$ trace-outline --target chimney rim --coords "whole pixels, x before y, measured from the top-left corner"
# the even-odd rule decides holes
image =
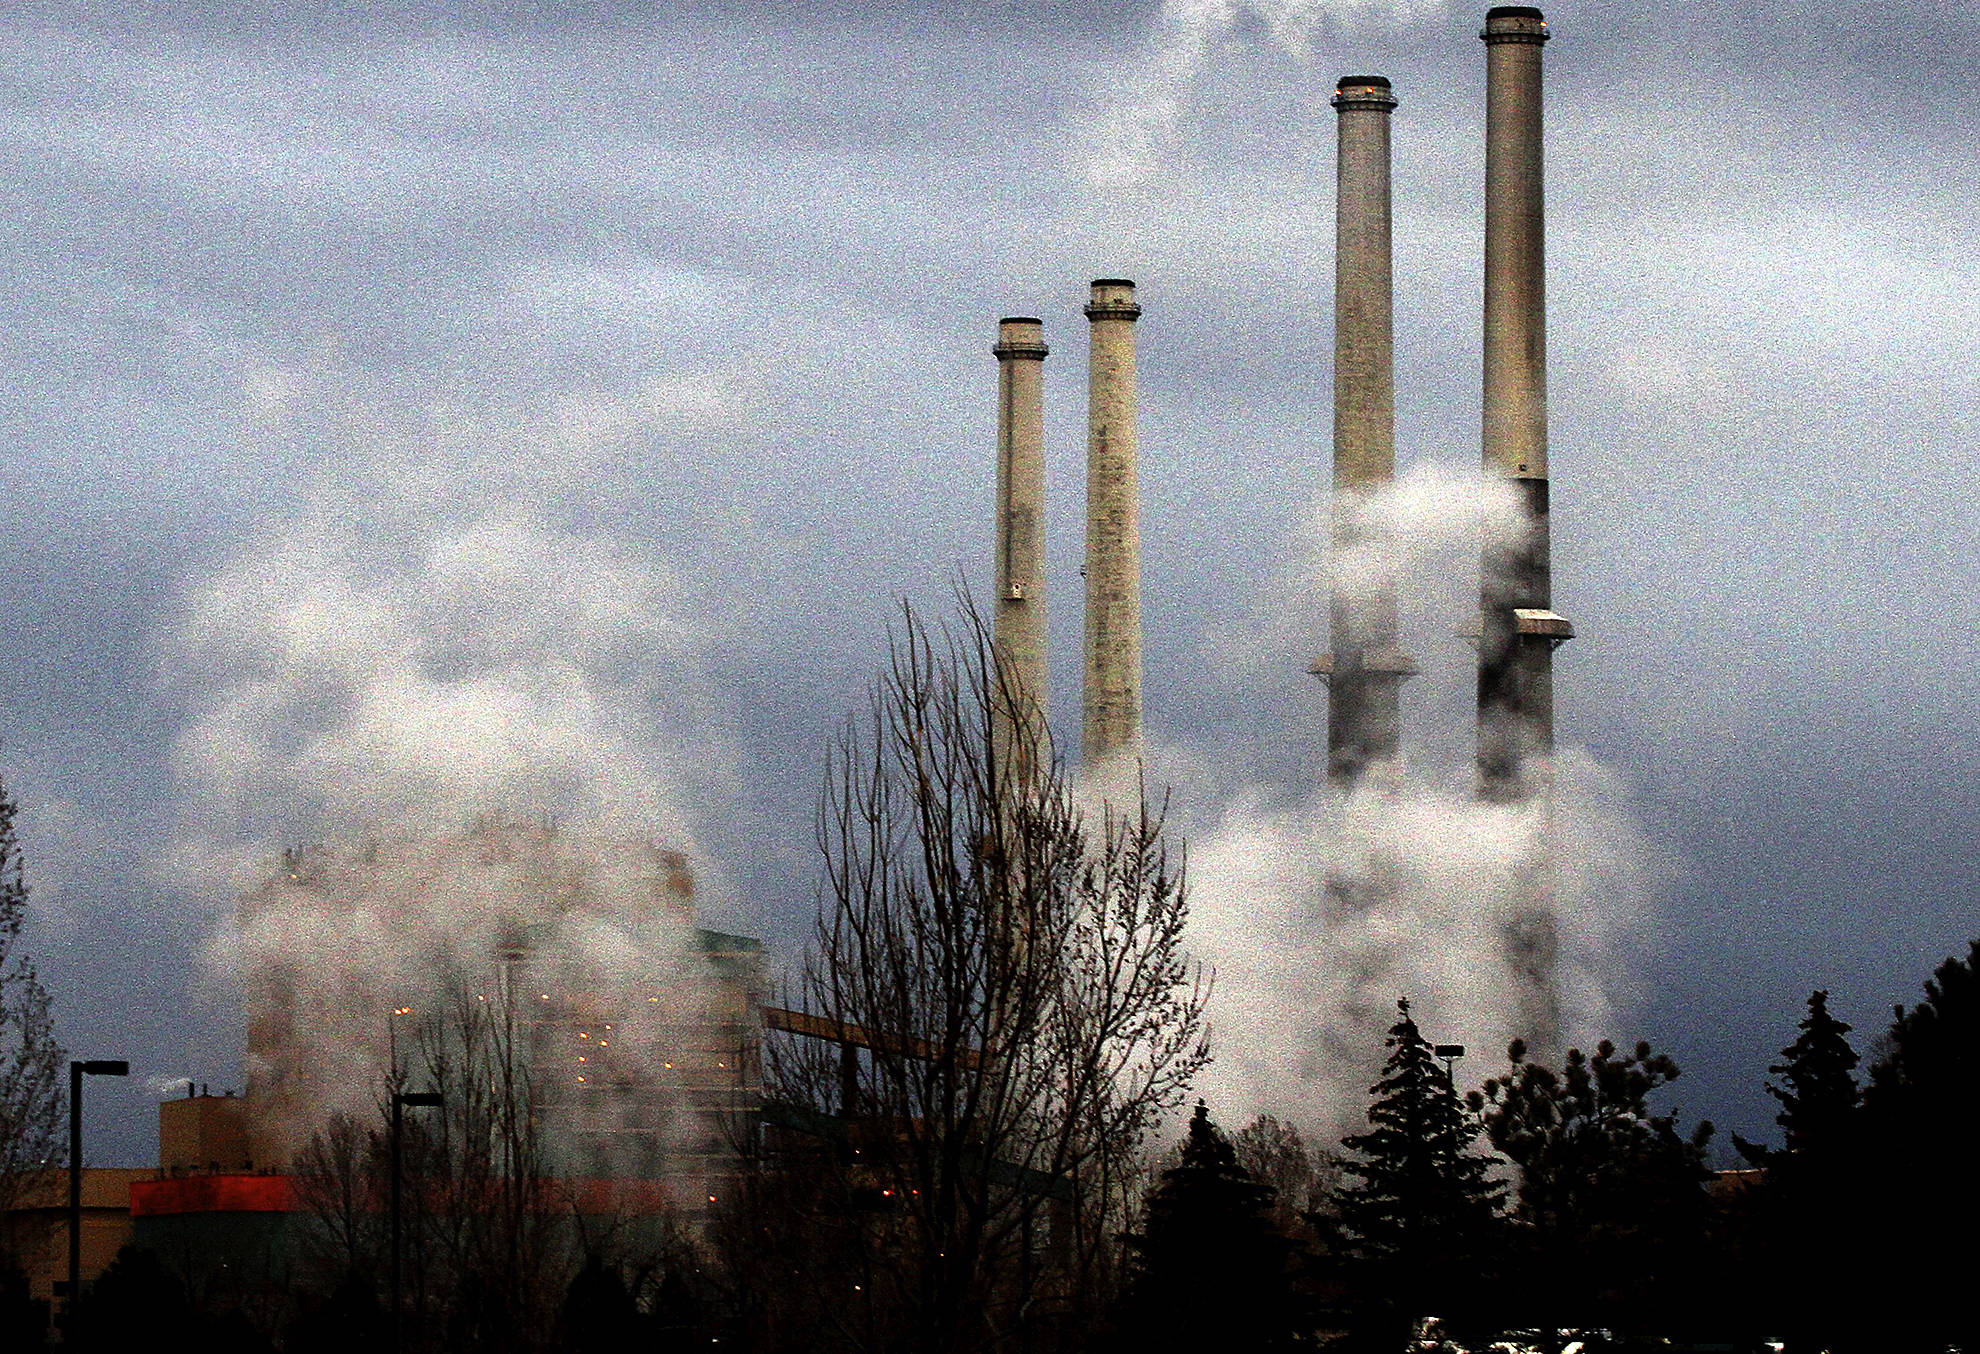
[[[1544,15],[1541,9],[1531,6],[1504,5],[1491,7],[1484,18],[1488,24],[1499,19],[1523,19],[1544,20]]]
[[[1379,75],[1348,75],[1337,78],[1336,89],[1353,88],[1375,88],[1388,89],[1392,88],[1392,83],[1388,77]]]
[[[1032,316],[1008,316],[999,318],[999,326],[1019,324],[1042,326],[1043,322],[1040,318]]]
[[[1090,284],[1094,287],[1119,287],[1134,288],[1136,284],[1131,279],[1117,278],[1097,278]]]

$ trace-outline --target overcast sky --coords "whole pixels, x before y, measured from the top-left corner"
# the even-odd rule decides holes
[[[1324,768],[1323,694],[1303,670],[1324,629],[1287,588],[1329,471],[1334,77],[1376,71],[1394,79],[1399,457],[1405,465],[1476,466],[1481,238],[1483,7],[1408,0],[945,4],[61,6],[0,37],[0,494],[10,566],[1,575],[0,764],[27,814],[36,952],[79,1056],[128,1056],[142,1076],[104,1097],[99,1159],[145,1161],[153,1147],[144,1075],[239,1085],[239,1016],[201,955],[226,902],[181,868],[186,824],[204,819],[185,730],[212,710],[186,616],[217,578],[239,576],[305,523],[389,554],[461,525],[517,513],[666,583],[672,679],[634,683],[657,729],[692,728],[680,786],[707,885],[706,921],[789,944],[811,908],[810,815],[826,741],[871,676],[896,597],[941,609],[956,570],[988,590],[997,316],[1046,320],[1054,682],[1075,688],[1086,282],[1100,275],[1139,281],[1149,733],[1238,785],[1287,796]],[[1970,864],[1980,853],[1980,511],[1979,15],[1954,0],[1884,10],[1735,0],[1654,7],[1620,0],[1549,7],[1547,143],[1555,596],[1580,636],[1558,656],[1559,731],[1621,777],[1633,812],[1670,862],[1613,1036],[1653,1038],[1686,1068],[1681,1105],[1754,1137],[1771,1128],[1760,1082],[1816,985],[1868,1043],[1938,961],[1980,930]],[[1464,756],[1458,671],[1412,687],[1410,723],[1423,758]],[[1230,639],[1239,631],[1283,638],[1283,663]]]

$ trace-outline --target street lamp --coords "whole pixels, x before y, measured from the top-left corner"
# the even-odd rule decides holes
[[[1453,1066],[1454,1061],[1466,1055],[1466,1046],[1455,1044],[1441,1044],[1433,1046],[1433,1055],[1444,1060],[1448,1083],[1454,1087]]]
[[[402,1152],[403,1110],[407,1107],[437,1107],[443,1104],[443,1097],[437,1092],[394,1092],[392,1100],[390,1155],[391,1159],[391,1348],[397,1354],[401,1341],[401,1226],[402,1204]]]
[[[127,1077],[130,1065],[124,1060],[71,1061],[69,1065],[70,1081],[70,1131],[67,1305],[65,1313],[70,1328],[66,1338],[74,1339],[73,1319],[79,1295],[81,1250],[80,1243],[82,1166],[82,1080],[85,1075]]]

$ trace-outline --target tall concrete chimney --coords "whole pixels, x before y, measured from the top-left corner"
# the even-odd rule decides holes
[[[1478,763],[1481,797],[1496,801],[1522,800],[1547,786],[1554,747],[1552,650],[1574,633],[1568,621],[1551,610],[1545,311],[1541,52],[1549,31],[1539,8],[1502,5],[1489,10],[1481,36],[1488,48],[1483,396],[1484,474],[1512,484],[1521,509],[1517,523],[1489,528],[1482,559],[1481,620],[1478,677]]]
[[[1044,478],[1042,368],[1048,350],[1038,318],[1012,317],[1000,320],[994,352],[998,360],[998,446],[996,529],[997,551],[993,646],[999,670],[1015,688],[1019,711],[1027,708],[1042,727],[1047,713],[1047,643],[1044,566]],[[1029,745],[1012,739],[1008,714],[998,720],[998,734],[1004,748]]]
[[[1347,76],[1339,81],[1331,103],[1338,111],[1334,381],[1334,551],[1337,564],[1330,607],[1331,653],[1315,661],[1314,671],[1329,683],[1328,778],[1335,785],[1350,789],[1370,770],[1392,765],[1399,749],[1399,687],[1415,666],[1399,647],[1393,547],[1366,509],[1369,497],[1392,482],[1394,473],[1394,415],[1390,115],[1396,103],[1387,77]]]
[[[1086,590],[1082,764],[1091,771],[1141,751],[1142,677],[1136,416],[1135,322],[1141,313],[1131,280],[1094,280],[1085,313],[1090,320],[1089,425],[1085,570]]]

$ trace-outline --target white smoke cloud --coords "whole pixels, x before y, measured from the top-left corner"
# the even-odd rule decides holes
[[[284,834],[360,832],[388,822],[410,830],[435,830],[492,813],[553,813],[587,822],[640,823],[689,845],[688,820],[675,793],[702,739],[669,740],[661,732],[680,667],[692,665],[698,636],[672,577],[607,540],[579,535],[512,508],[385,543],[370,539],[365,525],[315,510],[236,560],[196,596],[174,654],[200,679],[192,719],[177,741],[178,766],[207,802],[247,829],[247,841],[261,855]]]
[[[1406,998],[1429,1039],[1467,1045],[1472,1082],[1501,1069],[1508,1040],[1531,1033],[1520,1027],[1514,999],[1519,983],[1507,951],[1504,928],[1534,898],[1538,871],[1559,927],[1554,993],[1570,1038],[1614,1033],[1605,1024],[1629,994],[1629,954],[1643,942],[1661,870],[1658,853],[1629,814],[1624,788],[1613,774],[1577,751],[1559,756],[1553,807],[1485,805],[1457,789],[1419,783],[1344,797],[1324,790],[1288,807],[1239,798],[1190,843],[1194,948],[1217,973],[1212,1013],[1216,1057],[1205,1086],[1233,1123],[1264,1112],[1301,1124],[1324,1143],[1359,1129],[1398,998]]]
[[[1311,60],[1314,36],[1326,27],[1357,21],[1412,22],[1444,11],[1444,0],[1165,0],[1148,52],[1135,71],[1110,96],[1084,133],[1084,166],[1089,181],[1095,188],[1121,190],[1157,177],[1176,147],[1197,81],[1218,50],[1247,23],[1263,29],[1266,39],[1301,61]]]
[[[1329,593],[1336,576],[1352,591],[1395,586],[1404,642],[1424,668],[1405,688],[1405,728],[1419,735],[1388,782],[1343,795],[1325,786],[1290,798],[1237,784],[1227,770],[1164,754],[1154,778],[1180,786],[1191,850],[1193,949],[1215,971],[1213,1064],[1204,1087],[1229,1123],[1265,1112],[1298,1124],[1322,1144],[1359,1130],[1399,998],[1406,998],[1429,1039],[1468,1047],[1461,1085],[1501,1071],[1509,1039],[1536,1035],[1523,1002],[1548,1001],[1567,1042],[1618,1034],[1608,1023],[1632,997],[1631,956],[1644,942],[1670,864],[1633,816],[1622,779],[1577,749],[1556,755],[1552,803],[1490,804],[1477,800],[1469,757],[1474,648],[1459,635],[1475,630],[1481,545],[1522,525],[1517,497],[1509,485],[1433,462],[1419,463],[1350,508],[1374,544],[1339,553],[1332,549],[1333,507],[1323,499],[1300,526],[1285,566],[1246,620],[1212,643],[1218,668],[1246,687],[1284,680],[1288,657],[1324,646]],[[1508,934],[1534,913],[1552,915],[1558,952],[1544,991],[1523,980]]]
[[[296,509],[192,590],[163,641],[165,665],[188,710],[174,750],[187,819],[173,859],[178,876],[231,893],[255,882],[279,846],[368,833],[445,831],[494,814],[531,819],[545,814],[601,830],[650,832],[693,854],[693,804],[728,787],[730,760],[702,660],[719,627],[668,562],[577,523],[551,495],[563,473],[575,473],[602,454],[599,426],[623,437],[623,409],[560,408],[533,424],[503,426],[484,416],[367,433],[338,422],[340,467],[303,493]]]
[[[1244,681],[1284,667],[1288,656],[1312,644],[1324,650],[1331,580],[1339,576],[1351,591],[1393,585],[1406,629],[1440,634],[1477,625],[1460,598],[1475,602],[1481,547],[1521,528],[1523,506],[1516,490],[1506,481],[1483,477],[1475,466],[1463,469],[1441,461],[1420,461],[1404,469],[1378,491],[1345,506],[1361,528],[1364,545],[1337,551],[1334,542],[1334,500],[1329,494],[1317,497],[1298,521],[1281,568],[1250,605],[1242,624],[1230,626],[1211,639],[1213,669]]]
[[[717,606],[653,551],[589,525],[601,465],[639,439],[720,417],[721,401],[708,382],[685,376],[620,400],[600,395],[552,401],[546,412],[443,408],[414,418],[348,400],[325,421],[329,469],[299,496],[296,508],[189,591],[161,648],[186,712],[173,752],[183,800],[167,870],[209,898],[217,918],[209,956],[217,976],[240,981],[248,1003],[250,1087],[261,1086],[262,1154],[290,1152],[334,1110],[364,1111],[377,1096],[390,1010],[493,989],[505,954],[527,949],[527,971],[555,997],[559,1019],[613,1020],[628,1031],[622,1045],[655,1044],[704,1023],[708,990],[694,936],[696,884],[724,889],[723,871],[697,845],[703,815],[737,797],[722,708],[704,671]],[[293,429],[298,382],[262,380],[247,392],[252,417]]]
[[[196,1083],[193,1079],[182,1074],[176,1075],[168,1073],[158,1072],[143,1074],[141,1080],[146,1095],[156,1099],[178,1098],[190,1094]]]

